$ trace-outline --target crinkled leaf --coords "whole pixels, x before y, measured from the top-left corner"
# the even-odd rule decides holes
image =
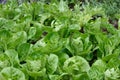
[[[88,72],[90,68],[90,67],[87,61],[82,57],[78,56],[73,56],[75,57],[72,57],[66,60],[64,63],[63,69],[68,73],[73,74],[80,74],[82,72]]]
[[[104,61],[100,60],[97,60],[97,61],[93,63],[92,67],[90,68],[89,73],[90,78],[94,80],[99,80],[97,79],[101,80],[105,77],[103,76],[104,74],[105,68],[106,70],[106,65]]]
[[[119,77],[120,73],[119,71],[120,71],[119,69],[110,68],[112,69],[107,69],[104,74],[105,74],[105,80],[119,80],[120,76]]]
[[[8,45],[8,48],[14,48],[21,44],[26,42],[27,40],[27,35],[25,31],[20,31],[22,32],[18,32],[14,34],[13,33],[12,39],[11,37]]]
[[[54,54],[50,54],[50,56],[48,58],[47,62],[47,66],[46,66],[48,74],[53,74],[56,70],[58,66],[58,56]]]
[[[10,50],[6,50],[5,53],[8,57],[12,66],[16,66],[19,65],[19,61],[18,54],[14,49],[8,49]]]
[[[12,67],[7,67],[3,69],[0,73],[0,80],[27,80],[25,78],[25,74],[23,72],[16,68]]]

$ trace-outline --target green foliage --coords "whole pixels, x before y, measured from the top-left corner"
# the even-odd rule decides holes
[[[118,18],[118,16],[120,12],[120,3],[119,5],[120,1],[118,0],[99,0],[101,1],[97,0],[91,0],[89,1],[93,4],[92,5],[96,6],[100,5],[105,9],[106,15],[110,16],[109,17],[114,19],[115,18],[119,19]]]
[[[0,80],[120,80],[120,20],[117,16],[118,22],[118,28],[117,28],[109,22],[109,18],[107,14],[106,16],[106,11],[103,6],[91,6],[91,4],[86,1],[86,4],[76,3],[80,1],[78,0],[64,1],[65,0],[56,1],[58,0],[53,0],[48,4],[45,3],[45,0],[29,3],[25,2],[19,5],[15,0],[14,1],[10,0],[8,3],[0,5]],[[71,3],[75,3],[73,8],[70,8],[69,5]],[[120,15],[119,12],[113,15]]]

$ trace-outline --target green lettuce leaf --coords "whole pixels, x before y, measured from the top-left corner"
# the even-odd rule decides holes
[[[27,80],[25,78],[25,74],[20,70],[16,68],[12,67],[7,67],[3,69],[0,73],[0,80]]]

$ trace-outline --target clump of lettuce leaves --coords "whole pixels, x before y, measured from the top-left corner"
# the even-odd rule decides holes
[[[0,80],[120,80],[120,18],[118,15],[118,28],[116,28],[111,24],[109,22],[109,17],[105,14],[105,10],[100,6],[93,7],[88,3],[85,5],[80,3],[76,3],[73,8],[69,8],[68,1],[59,0],[61,1],[54,0],[50,2],[52,3],[47,4],[41,1],[30,3],[23,3],[19,5],[13,2],[9,2],[5,4],[0,4]]]

